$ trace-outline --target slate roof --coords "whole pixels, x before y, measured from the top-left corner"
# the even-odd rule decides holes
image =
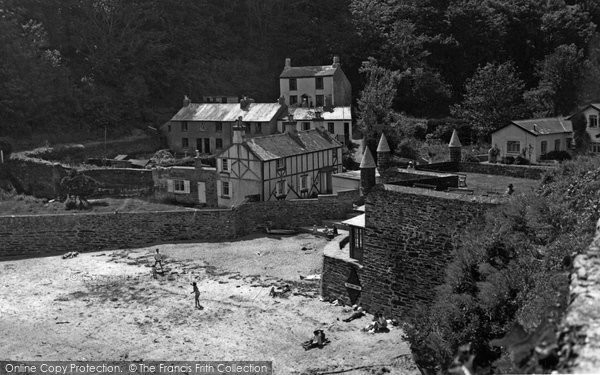
[[[285,67],[280,76],[280,78],[297,78],[308,77],[329,76],[333,76],[339,67],[335,67],[332,65],[324,65],[322,66],[314,66],[292,67]]]
[[[541,135],[565,133],[569,133],[573,131],[572,125],[571,121],[561,117],[554,118],[545,118],[537,119],[517,120],[511,122],[513,124],[536,136]]]
[[[373,157],[368,147],[366,147],[363,156],[362,160],[359,167],[360,169],[371,168],[376,168],[376,165]]]
[[[389,152],[391,151],[388,143],[384,133],[382,133],[380,139],[376,152]]]
[[[355,227],[364,228],[365,228],[365,214],[362,214],[347,220],[343,221],[342,224],[344,224]]]
[[[451,134],[451,139],[449,143],[449,147],[462,147],[461,143],[459,139],[457,131],[454,128],[452,135]]]
[[[321,116],[324,121],[345,120],[352,120],[351,106],[342,106],[340,107],[333,107],[331,111],[322,111]],[[297,107],[290,107],[288,110],[289,113],[293,115],[294,120],[313,120],[315,117],[315,108]]]
[[[326,132],[322,132],[317,129],[312,129],[305,131],[300,131],[293,135],[287,133],[251,138],[244,142],[255,155],[260,159],[264,161],[319,151],[341,147],[340,143]]]
[[[241,116],[243,122],[269,122],[277,115],[282,106],[278,103],[253,103],[249,104],[246,110],[242,110],[239,103],[192,103],[186,107],[181,108],[178,113],[174,115],[171,121],[205,121],[234,122]]]

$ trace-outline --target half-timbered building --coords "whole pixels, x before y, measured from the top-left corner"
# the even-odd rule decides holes
[[[263,201],[314,197],[319,194],[328,194],[332,192],[332,175],[342,171],[342,144],[323,128],[297,132],[295,120],[286,122],[286,131],[281,134],[243,139],[244,128],[241,120],[234,129],[233,141],[232,145],[217,155],[217,169],[219,176],[217,183],[218,201],[220,207],[230,207],[238,205],[246,200]]]

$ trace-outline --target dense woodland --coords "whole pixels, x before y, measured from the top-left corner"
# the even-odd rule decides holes
[[[410,116],[426,118],[458,117],[467,121],[482,136],[509,118],[570,113],[579,103],[600,97],[599,48],[596,26],[600,21],[600,6],[597,0],[409,0],[387,1],[361,0],[235,0],[225,1],[205,0],[0,0],[0,136],[22,137],[35,133],[102,134],[105,127],[113,136],[135,127],[161,124],[179,108],[184,93],[196,99],[203,95],[247,95],[259,101],[275,101],[278,95],[278,79],[285,57],[291,57],[294,65],[330,64],[333,54],[340,55],[343,68],[352,81],[355,99],[366,88],[360,108],[366,130],[375,123],[394,123],[390,110]]]

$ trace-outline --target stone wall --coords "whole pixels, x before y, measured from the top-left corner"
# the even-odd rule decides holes
[[[68,175],[72,168],[58,163],[54,163],[40,159],[24,157],[20,158],[13,158],[8,162],[4,164],[6,169],[11,176],[11,181],[14,181],[15,187],[19,193],[23,193],[37,197],[51,199],[56,198],[61,194],[60,183],[61,179]],[[153,187],[152,170],[123,168],[98,168],[96,169],[83,169],[81,172],[97,180],[100,184],[99,192],[94,196],[137,196],[146,195],[152,192]]]
[[[380,185],[366,197],[366,223],[361,278],[363,289],[361,299],[364,306],[371,311],[381,310],[391,316],[400,317],[414,306],[415,302],[428,302],[434,298],[434,287],[443,282],[446,267],[451,258],[454,238],[459,238],[466,226],[481,217],[491,207],[499,203],[499,200],[482,197],[467,197],[450,193],[388,185]]]
[[[349,257],[349,244],[340,250],[339,243],[348,235],[345,233],[335,238],[326,245],[324,249],[323,266],[321,284],[321,294],[323,298],[330,301],[337,300],[346,305],[351,305],[356,301],[352,301],[350,297],[354,293],[358,296],[361,295],[354,290],[346,287],[350,274],[354,271],[360,280],[362,277],[362,267],[359,262]]]
[[[575,257],[573,273],[571,275],[569,306],[563,319],[562,326],[558,339],[561,346],[561,352],[569,356],[564,359],[570,373],[596,373],[600,367],[600,296],[598,292],[600,288],[600,220],[596,227],[596,236],[587,251]]]
[[[235,230],[229,210],[184,210],[179,211],[124,213],[44,215],[28,216],[0,216],[0,259],[49,255],[73,251],[83,252],[112,249],[149,246],[154,244],[184,241],[228,240],[234,236]]]
[[[233,209],[215,209],[128,213],[79,213],[56,215],[0,216],[0,259],[48,255],[73,251],[81,252],[123,248],[149,246],[153,244],[186,241],[220,241],[229,240],[263,229],[268,220],[279,226],[308,226],[314,224],[320,224],[323,219],[342,219],[351,211],[353,199],[358,196],[358,192],[341,192],[339,196],[321,196],[317,199],[273,202],[259,202],[247,203]]]
[[[151,171],[154,182],[154,198],[161,201],[169,201],[199,206],[200,207],[217,207],[218,203],[216,183],[218,174],[215,168],[204,166],[198,167],[179,167],[155,168]],[[168,180],[175,180],[174,179],[190,181],[190,190],[189,194],[176,193],[168,191]],[[198,182],[204,182],[205,186],[205,191],[206,203],[202,204],[199,202],[198,189]]]
[[[507,176],[511,177],[533,179],[541,179],[544,173],[555,168],[552,166],[542,166],[512,165],[500,164],[480,163],[462,162],[458,163],[450,162],[441,162],[443,163],[426,164],[416,166],[416,169],[426,171],[432,171],[460,173],[472,173]]]

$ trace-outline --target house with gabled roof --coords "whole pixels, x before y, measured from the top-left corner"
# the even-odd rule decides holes
[[[287,107],[283,101],[272,103],[256,103],[252,100],[244,98],[238,103],[192,103],[190,99],[185,97],[182,108],[173,116],[171,120],[161,127],[161,131],[166,137],[169,148],[176,152],[186,152],[193,155],[197,151],[201,154],[214,154],[227,148],[232,143],[233,135],[233,127],[237,120],[241,117],[247,136],[259,136],[272,134],[277,131],[277,120],[287,113]]]
[[[285,103],[291,106],[307,107],[350,106],[352,101],[351,86],[350,82],[342,70],[340,60],[338,56],[334,56],[332,65],[305,66],[292,66],[290,58],[286,58],[284,68],[280,76],[280,95],[285,99]]]
[[[600,103],[590,103],[585,106],[573,114],[567,119],[571,120],[578,115],[582,115],[585,120],[586,126],[585,130],[589,136],[591,142],[589,151],[596,153],[600,153],[600,120],[599,122],[600,114]]]
[[[304,107],[288,107],[288,119],[290,115],[297,123],[296,127],[298,131],[303,131],[320,128],[322,127],[335,136],[337,140],[344,144],[348,143],[352,136],[352,113],[351,106],[343,106],[339,107],[312,108]],[[278,123],[278,131],[284,132],[284,123],[287,119],[280,119]]]
[[[304,131],[297,131],[295,121],[286,121],[285,133],[259,137],[244,138],[244,123],[240,121],[234,126],[232,144],[216,156],[218,177],[217,185],[218,203],[219,207],[231,207],[236,206],[247,200],[266,201],[289,199],[310,198],[320,194],[332,193],[332,175],[342,171],[342,145],[329,133],[321,128]]]
[[[495,145],[500,151],[499,157],[513,156],[511,157],[521,156],[526,158],[533,162],[541,160],[542,156],[552,151],[566,151],[572,147],[573,139],[573,129],[572,124],[569,118],[559,117],[551,118],[529,119],[523,120],[516,120],[492,133],[492,145]]]

